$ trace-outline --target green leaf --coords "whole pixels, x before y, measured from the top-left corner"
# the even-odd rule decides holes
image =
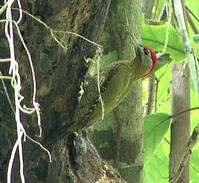
[[[183,44],[181,37],[178,35],[173,27],[167,23],[166,23],[162,25],[149,25],[144,23],[144,19],[143,21],[142,28],[142,44],[146,45],[150,47],[156,51],[160,51],[163,52],[167,34],[168,36],[168,43],[166,51],[166,53],[169,53],[172,60],[172,61],[177,62],[183,61],[185,60],[185,56]]]
[[[170,125],[170,119],[168,114],[164,113],[155,113],[157,114],[146,115],[148,116],[144,117],[144,161],[145,163],[149,161],[155,151],[162,140],[164,136],[167,132]]]
[[[144,183],[168,183],[169,171],[169,163],[167,155],[165,153],[161,143],[159,146],[151,159],[150,163],[146,164],[144,167]]]

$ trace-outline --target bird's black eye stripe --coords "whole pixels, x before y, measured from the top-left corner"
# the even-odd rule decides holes
[[[144,48],[144,53],[145,55],[149,55],[149,50],[144,47],[143,50]]]

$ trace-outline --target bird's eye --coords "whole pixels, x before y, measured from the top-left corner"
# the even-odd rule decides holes
[[[149,50],[148,49],[144,47],[143,49],[145,50],[143,50],[145,55],[149,55]]]

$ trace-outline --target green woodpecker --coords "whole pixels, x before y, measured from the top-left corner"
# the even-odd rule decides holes
[[[130,89],[134,81],[147,76],[153,71],[157,63],[157,57],[154,51],[153,51],[148,47],[139,43],[130,32],[128,32],[130,36],[135,49],[135,58],[132,60],[123,60],[115,62],[109,65],[102,70],[101,71],[99,76],[100,78],[100,90],[102,98],[104,110],[104,115],[105,115],[114,109],[123,99],[126,95]],[[102,108],[101,103],[97,81],[97,76],[87,81],[87,83],[84,88],[84,92],[78,105],[74,116],[72,125],[68,127],[67,132],[71,133],[78,130],[88,126],[92,124],[96,121],[102,119]]]
[[[56,131],[51,137],[55,140],[66,135],[82,129],[91,125],[95,122],[102,119],[102,108],[101,104],[100,95],[102,98],[104,111],[104,115],[105,115],[114,109],[124,98],[130,89],[134,81],[147,76],[153,71],[156,65],[157,61],[157,57],[154,51],[148,47],[144,45],[142,45],[135,39],[133,35],[128,32],[131,37],[132,42],[135,50],[135,58],[131,60],[121,60],[113,63],[107,66],[101,70],[99,75],[100,89],[101,95],[99,91],[97,79],[97,75],[87,80],[87,84],[83,88],[84,92],[77,106],[72,122],[68,125],[64,126]]]

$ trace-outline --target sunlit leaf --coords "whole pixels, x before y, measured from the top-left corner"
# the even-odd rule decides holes
[[[151,160],[150,163],[146,164],[144,167],[144,182],[147,183],[168,183],[169,174],[168,176],[169,170],[169,165],[168,158],[164,152],[162,145],[162,142],[159,147],[158,147]]]
[[[155,151],[162,140],[164,136],[168,130],[170,123],[169,115],[165,113],[157,113],[155,114],[147,115],[144,119],[144,162],[146,163],[152,156]]]
[[[166,23],[162,25],[150,25],[143,23],[142,26],[142,44],[146,45],[152,48],[156,51],[164,51],[164,47],[166,39],[167,33],[168,35],[168,42],[166,52],[169,53],[172,60],[172,61],[177,62],[184,61],[185,59],[185,57],[183,45],[181,37],[176,33],[175,29],[171,26],[170,26],[168,30],[169,23]],[[166,32],[169,31],[168,33]]]

